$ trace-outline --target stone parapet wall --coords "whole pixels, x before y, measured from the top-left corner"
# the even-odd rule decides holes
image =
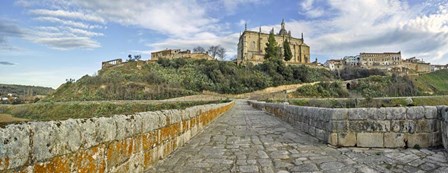
[[[444,147],[448,152],[448,107],[444,106],[440,106],[442,107],[438,107],[438,114],[442,116],[440,116],[441,124],[441,134],[442,142]]]
[[[130,172],[141,172],[167,156],[177,148],[183,145],[202,130],[205,126],[231,108],[235,102],[229,103],[213,104],[190,107],[182,110],[167,110],[151,112],[143,112],[130,115],[116,115],[112,117],[106,117],[83,119],[71,119],[62,121],[34,122],[10,125],[0,129],[0,172]]]
[[[296,127],[304,132],[313,136],[325,142],[328,142],[328,137],[331,132],[331,113],[334,113],[329,109],[325,108],[309,107],[304,107],[294,106],[283,104],[267,103],[261,102],[249,101],[249,104],[258,109],[260,109],[270,113]]]
[[[395,148],[414,147],[423,147],[440,146],[442,143],[442,134],[448,138],[447,127],[448,123],[444,125],[441,119],[441,110],[446,108],[443,106],[438,107],[432,106],[398,107],[382,108],[325,108],[294,106],[283,104],[266,103],[254,101],[248,101],[253,107],[264,110],[276,116],[303,131],[325,142],[335,146],[360,147]],[[448,114],[446,119],[448,120]]]

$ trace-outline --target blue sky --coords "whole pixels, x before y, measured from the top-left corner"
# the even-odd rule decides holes
[[[102,61],[118,58],[126,58],[128,54],[141,54],[143,59],[149,59],[149,52],[167,48],[191,49],[196,46],[220,45],[227,48],[227,59],[235,57],[238,38],[246,22],[250,30],[257,30],[260,26],[265,33],[273,27],[278,31],[280,22],[284,17],[287,30],[291,30],[293,36],[299,36],[302,31],[305,35],[305,42],[311,46],[312,59],[318,58],[321,63],[330,58],[340,58],[347,55],[355,55],[361,52],[379,52],[402,51],[403,59],[415,56],[433,64],[448,64],[448,0],[430,0],[426,1],[412,0],[259,0],[188,0],[180,1],[168,0],[164,1],[152,0],[141,2],[137,0],[110,1],[102,0],[2,0],[0,4],[0,83],[20,84],[46,86],[56,88],[68,78],[78,79],[85,74],[93,75],[99,70]]]

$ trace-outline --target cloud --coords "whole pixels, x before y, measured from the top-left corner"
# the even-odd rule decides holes
[[[299,4],[299,5],[301,9],[301,13],[307,16],[307,17],[314,18],[320,17],[324,15],[324,10],[322,8],[316,7],[313,5],[315,2],[315,0],[304,0],[303,2]]]
[[[61,50],[67,50],[76,48],[80,48],[91,49],[101,47],[99,43],[90,39],[91,38],[85,37],[76,37],[72,36],[74,37],[37,37],[33,38],[34,42],[50,46],[50,47]]]
[[[447,1],[418,2],[414,4],[410,4],[406,1],[401,1],[383,0],[379,1],[357,0],[330,0],[321,3],[328,6],[316,4],[315,1],[321,2],[321,0],[307,0],[300,4],[303,9],[314,9],[319,8],[332,13],[325,13],[318,18],[302,21],[291,21],[287,23],[287,27],[291,25],[301,25],[309,32],[305,32],[305,42],[311,46],[312,56],[315,55],[339,58],[346,55],[353,55],[362,52],[372,52],[401,51],[403,58],[408,58],[414,56],[421,58],[434,63],[448,63],[448,50],[445,48],[448,44],[448,20]],[[308,31],[307,28],[313,28]]]
[[[49,22],[58,23],[69,26],[80,28],[88,29],[89,27],[90,26],[81,22],[77,22],[68,20],[62,20],[58,18],[52,17],[37,17],[36,20]]]
[[[76,19],[86,21],[101,23],[105,23],[105,19],[99,16],[90,14],[87,14],[83,12],[74,11],[58,10],[38,9],[37,9],[29,11],[33,14],[41,16],[62,17],[60,18]]]
[[[21,37],[24,33],[22,29],[13,21],[2,19],[0,17],[0,50],[12,50],[16,49],[16,48],[10,45],[7,40],[9,39],[7,38],[17,37]]]
[[[15,64],[10,62],[4,61],[0,61],[0,65],[15,65]]]

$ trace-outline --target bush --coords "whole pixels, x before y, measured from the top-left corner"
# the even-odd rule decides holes
[[[321,82],[314,85],[306,85],[299,88],[297,90],[294,94],[300,96],[313,97],[348,97],[349,95],[348,91],[347,90],[341,82]]]

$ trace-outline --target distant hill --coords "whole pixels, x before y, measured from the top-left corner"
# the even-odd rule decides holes
[[[6,84],[0,84],[0,96],[5,96],[9,93],[11,93],[20,96],[30,96],[43,95],[47,95],[54,91],[54,89],[49,87],[31,86],[24,85]]]
[[[245,66],[236,65],[234,62],[210,60],[177,59],[173,60],[160,59],[156,62],[152,63],[142,61],[136,62],[130,62],[107,68],[100,70],[97,75],[93,76],[86,75],[75,82],[70,81],[62,85],[50,96],[44,100],[51,101],[95,100],[152,100],[172,98],[196,94],[200,93],[204,91],[209,91],[224,94],[237,94],[249,92],[273,86],[308,82],[332,80],[335,76],[327,70],[300,65],[296,66],[289,66],[277,61],[268,62],[255,66],[251,65]]]

